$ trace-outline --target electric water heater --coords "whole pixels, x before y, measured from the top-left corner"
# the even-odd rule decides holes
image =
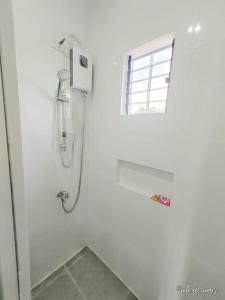
[[[92,87],[92,59],[89,53],[88,53],[77,47],[74,47],[70,49],[70,76],[71,74],[70,81],[71,87],[82,91],[89,92],[91,91]]]

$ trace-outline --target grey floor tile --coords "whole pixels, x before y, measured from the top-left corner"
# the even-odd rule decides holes
[[[88,247],[84,247],[81,251],[68,261],[65,263],[65,266],[68,267],[72,264],[78,260],[89,251],[90,251]]]
[[[78,290],[75,286],[72,281],[67,274],[62,274],[52,283],[44,288],[44,290],[34,297],[33,296],[33,300],[83,300]]]
[[[62,266],[49,276],[37,286],[36,287],[32,289],[32,296],[35,297],[38,293],[39,295],[40,291],[44,290],[45,287],[51,284],[51,282],[55,281],[57,277],[64,272],[65,272],[64,267]]]
[[[93,252],[89,250],[83,257],[76,262],[70,266],[69,270],[82,292],[88,300],[134,300],[137,298],[130,298],[132,295],[128,289],[124,285],[111,271]]]

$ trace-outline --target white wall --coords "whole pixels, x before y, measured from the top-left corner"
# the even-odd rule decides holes
[[[10,179],[8,155],[7,138],[6,134],[5,113],[4,102],[3,98],[2,77],[1,75],[2,71],[0,64],[0,129],[1,127],[0,136],[1,148],[0,171],[1,169],[0,178],[0,200],[0,242],[1,246],[0,257],[0,299],[3,300],[3,297],[16,300],[18,299],[18,291],[17,272],[16,257],[14,229],[12,209],[11,189],[10,184]],[[1,42],[2,45],[2,39]]]
[[[86,49],[87,34],[86,15],[87,9],[85,0],[56,0],[38,1],[23,0],[13,2],[14,13],[17,57],[21,111],[23,152],[24,162],[26,198],[29,214],[30,249],[32,285],[36,284],[79,250],[85,245],[84,238],[85,227],[83,223],[85,204],[84,197],[82,197],[76,211],[66,216],[61,207],[60,201],[56,196],[59,191],[67,188],[71,193],[76,189],[74,178],[74,171],[65,171],[61,165],[56,141],[55,122],[55,97],[58,83],[56,75],[58,70],[65,67],[65,60],[61,53],[56,52],[51,46],[68,34],[74,34],[80,41],[82,46]],[[76,95],[77,122],[80,126],[82,104],[79,95]],[[76,162],[79,158],[77,151]],[[78,169],[76,164],[74,168]]]
[[[88,187],[89,201],[88,209],[89,225],[89,244],[142,300],[157,299],[164,300],[179,297],[175,286],[191,283],[195,286],[221,288],[215,299],[224,299],[224,252],[223,229],[225,225],[223,196],[225,191],[223,186],[224,170],[224,85],[225,63],[224,59],[225,35],[223,30],[225,23],[225,8],[224,1],[181,1],[117,0],[111,1],[97,0],[90,1],[89,16],[91,32],[91,51],[94,57],[95,75],[93,100],[88,107],[88,121],[89,151],[88,165],[89,183]],[[124,54],[128,51],[169,32],[176,34],[176,42],[167,113],[163,115],[120,116],[121,92]],[[172,207],[168,208],[152,201],[139,191],[135,192],[117,184],[118,176],[118,159],[174,173]],[[188,26],[201,24],[201,29],[198,33],[188,34]]]

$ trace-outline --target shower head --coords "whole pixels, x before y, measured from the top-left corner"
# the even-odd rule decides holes
[[[62,69],[58,71],[57,76],[60,82],[62,81],[66,81],[66,80],[70,79],[70,73],[69,71],[65,69]]]

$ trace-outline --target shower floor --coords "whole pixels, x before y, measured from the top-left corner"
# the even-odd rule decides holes
[[[53,274],[51,275],[37,287],[32,290],[32,299],[35,300],[138,300],[130,291],[107,266],[88,248],[86,248]]]

